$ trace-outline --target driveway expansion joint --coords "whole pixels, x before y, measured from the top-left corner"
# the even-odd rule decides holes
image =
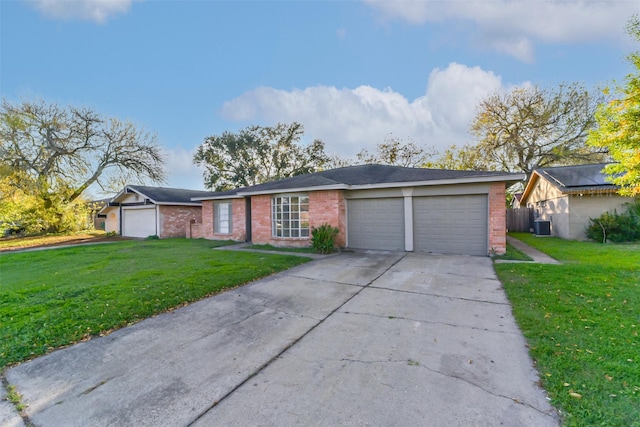
[[[379,274],[371,280],[359,290],[349,297],[341,304],[330,312],[322,319],[316,323],[296,339],[292,341],[287,345],[278,353],[259,367],[256,371],[248,375],[245,379],[241,381],[227,393],[207,408],[186,426],[192,426],[209,412],[230,396],[237,390],[265,369],[275,361],[281,358],[283,354],[287,352],[291,348],[298,343],[305,337],[313,331],[346,304],[362,292],[367,287],[401,261],[406,255],[403,255],[393,262]]]
[[[444,322],[421,319],[409,318],[400,316],[386,315],[358,312],[342,311],[339,313],[346,314],[364,316],[368,316],[387,319],[392,320],[402,320],[414,322],[426,323],[436,325],[443,325],[455,328],[468,329],[489,332],[503,334],[519,335],[519,332],[497,330],[493,329],[475,327],[475,326],[460,325]]]
[[[491,304],[507,306],[511,306],[509,303],[469,298],[460,297],[456,296],[443,295],[432,293],[398,289],[391,288],[378,286],[369,286],[369,288],[373,289],[388,290],[386,291],[405,293],[421,295],[430,296],[440,298],[445,298],[465,301]]]

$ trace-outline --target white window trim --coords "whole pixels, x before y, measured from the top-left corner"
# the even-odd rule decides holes
[[[214,204],[214,234],[223,234],[228,235],[232,234],[233,227],[232,224],[232,202],[218,202]],[[223,206],[226,211],[226,217],[223,221],[223,215],[221,214]]]
[[[308,239],[310,236],[309,211],[309,195],[306,193],[289,193],[283,194],[273,195],[271,199],[271,228],[273,238],[282,239]],[[277,206],[283,207],[282,199],[286,198],[290,200],[295,197],[298,197],[297,212],[290,211],[289,214],[294,213],[299,214],[297,219],[288,218],[289,227],[285,228],[284,225],[281,227],[282,235],[278,235],[278,222],[283,220],[282,218],[278,218],[278,214],[283,215],[282,209],[278,212]],[[302,226],[303,220],[302,213],[306,211],[306,227]],[[292,227],[290,223],[297,221],[298,225],[297,227]],[[306,198],[306,203],[300,203],[300,198]],[[300,210],[300,207],[306,205],[306,210]],[[291,236],[291,234],[298,234],[297,236]],[[288,233],[284,232],[288,229]],[[290,234],[289,236],[284,235],[286,234]]]

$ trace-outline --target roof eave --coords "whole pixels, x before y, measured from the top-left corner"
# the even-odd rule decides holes
[[[427,186],[495,182],[515,182],[523,180],[526,176],[525,174],[507,174],[501,175],[478,176],[437,180],[415,181],[352,185],[344,184],[338,184],[290,188],[262,190],[258,191],[240,191],[234,196],[222,196],[193,199],[191,200],[214,200],[227,199],[248,196],[287,193],[295,193],[313,191],[340,190],[355,190],[404,187]]]
[[[482,183],[493,182],[517,182],[522,180],[527,176],[524,174],[510,174],[506,175],[480,176],[434,180],[385,183],[358,185],[349,186],[351,190],[359,190],[385,188],[412,187],[429,186]]]
[[[193,201],[191,202],[160,202],[154,203],[155,205],[166,206],[201,206],[201,203]]]
[[[351,186],[344,184],[334,184],[330,185],[325,185],[305,187],[300,187],[277,189],[263,190],[257,191],[237,192],[238,196],[242,197],[247,196],[262,195],[271,194],[294,193],[313,191],[338,190],[347,190],[351,188]]]
[[[243,197],[236,194],[234,195],[230,195],[212,196],[208,196],[191,198],[192,201],[201,201],[216,200],[235,199],[239,199]]]

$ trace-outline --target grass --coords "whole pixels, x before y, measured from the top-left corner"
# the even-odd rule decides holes
[[[85,240],[89,241],[104,238],[106,235],[104,231],[99,231],[95,230],[77,233],[67,234],[53,234],[30,236],[25,237],[21,236],[12,236],[0,238],[0,251],[36,247],[41,246],[63,244],[69,242],[75,242],[81,240]]]
[[[0,368],[43,354],[55,348],[108,333],[112,330],[199,299],[305,262],[309,259],[296,256],[230,251],[218,251],[211,248],[228,243],[205,240],[179,239],[124,241],[100,245],[81,246],[30,252],[0,254]]]
[[[504,260],[525,261],[532,261],[532,258],[508,243],[507,242],[505,254],[493,256],[493,260]]]
[[[495,269],[506,290],[513,307],[515,316],[529,344],[531,354],[536,362],[542,383],[556,407],[561,411],[566,426],[640,426],[640,245],[621,245],[567,241],[555,238],[536,238],[532,235],[514,233],[513,236],[561,261],[563,265],[519,264],[496,264]]]
[[[262,250],[284,252],[307,253],[316,253],[315,249],[310,246],[308,247],[294,248],[278,247],[268,244],[252,244],[244,249],[255,250]]]

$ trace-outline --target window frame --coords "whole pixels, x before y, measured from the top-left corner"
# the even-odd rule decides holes
[[[271,229],[273,238],[284,239],[308,239],[310,235],[309,210],[309,197],[307,193],[297,193],[293,194],[283,194],[273,195],[271,199]]]

